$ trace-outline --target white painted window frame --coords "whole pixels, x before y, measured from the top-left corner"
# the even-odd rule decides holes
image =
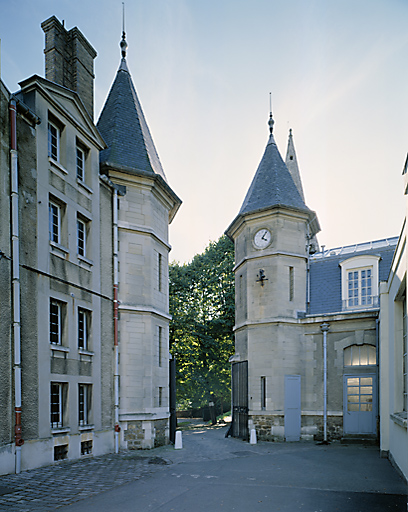
[[[50,343],[54,345],[62,345],[63,323],[62,309],[64,304],[60,301],[51,297],[49,303],[49,333]],[[58,340],[57,342],[51,340],[51,335],[54,334],[51,327],[52,324],[51,319],[51,308],[52,304],[58,308],[57,317],[57,326],[58,330],[57,334]]]
[[[59,428],[63,427],[63,394],[62,390],[63,384],[56,382],[50,382],[50,420],[51,428]],[[58,406],[58,421],[52,421],[53,417],[52,406],[54,405]],[[53,393],[53,386],[58,387],[58,394]],[[58,401],[53,403],[53,398],[58,395]]]
[[[49,240],[54,243],[61,244],[61,207],[55,202],[49,199]],[[54,218],[55,216],[57,219],[57,223],[55,223]],[[54,229],[54,228],[56,228],[56,233]]]
[[[60,146],[61,130],[52,122],[48,120],[48,156],[57,162],[61,161],[60,160]],[[53,151],[54,147],[56,151],[55,155]],[[56,142],[54,145],[54,137]]]
[[[343,310],[347,310],[370,309],[374,307],[378,307],[379,281],[379,264],[380,256],[374,255],[358,255],[340,262],[341,272],[341,287]],[[371,304],[360,305],[361,299],[361,270],[365,270],[368,269],[372,269],[371,278],[371,285],[372,291],[371,295],[372,299]],[[355,305],[349,306],[348,288],[348,273],[352,271],[359,271],[359,304]]]

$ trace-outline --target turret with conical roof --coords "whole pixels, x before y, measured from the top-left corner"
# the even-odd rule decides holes
[[[168,340],[169,324],[168,263],[170,250],[168,226],[180,206],[181,202],[168,184],[144,115],[126,62],[127,48],[126,36],[123,32],[120,44],[121,58],[120,65],[97,125],[108,147],[100,153],[100,173],[106,175],[120,193],[120,197],[113,201],[114,216],[117,220],[114,226],[114,237],[118,263],[117,268],[118,337],[120,389],[117,413],[120,430],[120,444],[126,448],[150,448],[168,442],[168,426],[169,396],[167,392],[169,379],[169,351]]]
[[[122,59],[116,76],[98,121],[97,126],[107,145],[107,149],[100,153],[100,162],[111,167],[119,168],[132,169],[137,172],[145,172],[158,174],[166,181],[165,175],[142,109],[126,60],[126,55],[128,47],[124,31],[120,44]]]
[[[286,156],[285,163],[300,194],[304,202],[305,200],[301,179],[298,166],[296,153],[292,133],[292,128],[289,131],[289,136]]]

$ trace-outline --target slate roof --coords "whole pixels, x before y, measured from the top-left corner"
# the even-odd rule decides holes
[[[303,201],[305,201],[305,199],[299,170],[292,132],[292,128],[289,131],[289,136],[286,156],[285,163],[291,175],[296,186]]]
[[[379,265],[379,281],[386,281],[388,277],[393,257],[398,240],[398,237],[386,239],[328,250],[315,254],[310,260],[310,304],[308,314],[325,314],[342,312],[341,273],[340,261],[341,262],[354,256],[367,255],[376,255],[380,256]]]
[[[305,210],[309,211],[287,167],[280,154],[272,133],[273,121],[271,116],[270,123],[270,136],[263,156],[240,210],[239,215],[245,214],[269,207],[280,206]]]
[[[107,145],[107,149],[100,152],[100,162],[113,166],[126,167],[136,171],[149,172],[157,174],[167,181],[141,106],[124,56],[121,63],[97,124],[99,130]]]

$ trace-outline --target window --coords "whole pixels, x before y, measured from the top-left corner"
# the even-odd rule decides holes
[[[51,382],[50,393],[50,414],[51,428],[59,428],[63,427],[64,402],[66,402],[67,388],[67,384],[61,383]]]
[[[344,366],[361,366],[376,365],[376,347],[368,344],[362,345],[355,345],[348,347],[344,349]]]
[[[83,182],[85,179],[85,154],[84,150],[78,147],[76,149],[76,167],[77,179]]]
[[[294,297],[294,267],[289,267],[289,301],[293,301]]]
[[[90,424],[91,401],[92,397],[92,386],[88,384],[79,384],[78,389],[78,417],[80,426],[85,426]]]
[[[81,455],[87,455],[92,453],[93,441],[91,440],[87,440],[89,441],[82,441],[81,444]]]
[[[86,225],[84,221],[83,220],[77,219],[77,254],[81,256],[86,257]]]
[[[158,343],[158,363],[160,368],[162,365],[162,349],[163,351],[162,343],[163,345],[162,338],[162,327],[160,326],[159,325],[157,329]]]
[[[78,308],[78,348],[88,350],[89,346],[89,337],[91,322],[91,315],[90,311],[82,308]]]
[[[340,264],[342,275],[342,298],[343,310],[348,309],[365,309],[379,306],[378,288],[379,278],[379,263],[380,257],[373,255],[363,255],[350,258],[341,262]]]
[[[266,409],[266,378],[267,377],[263,376],[261,378],[261,409],[264,410]]]
[[[49,204],[49,237],[50,241],[60,244],[61,242],[61,211],[60,206],[55,203],[50,201]]]
[[[162,291],[162,265],[163,267],[162,258],[162,254],[158,253],[158,260],[157,265],[158,265],[157,269],[158,273],[158,290],[161,291]]]
[[[57,461],[67,459],[68,455],[68,445],[66,444],[62,445],[59,445],[54,447],[54,461]]]
[[[161,387],[159,387],[158,406],[161,407],[162,407],[163,403],[163,388]]]
[[[50,343],[60,345],[62,344],[63,330],[64,308],[65,304],[61,302],[51,298],[50,300],[49,313],[49,323]]]
[[[59,149],[60,139],[60,130],[57,126],[50,122],[48,122],[48,156],[54,160],[59,162],[59,155],[60,147]]]
[[[353,269],[347,273],[348,293],[348,306],[350,307],[357,306],[372,305],[373,300],[372,293],[372,268],[366,268],[364,269]]]

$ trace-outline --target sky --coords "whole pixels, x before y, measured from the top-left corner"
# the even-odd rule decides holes
[[[331,248],[399,235],[405,213],[402,172],[408,149],[408,2],[403,0],[194,0],[128,0],[125,4],[128,49],[127,62],[169,184],[184,203],[170,226],[171,261],[187,262],[221,236],[237,215],[263,154],[268,139],[269,95],[271,91],[275,139],[281,154],[285,159],[288,133],[292,129],[307,206],[316,212],[322,229],[318,236],[319,244]],[[95,116],[97,120],[120,63],[120,43],[122,28],[122,0],[0,0],[1,78],[11,92],[19,90],[18,82],[34,74],[44,75],[44,36],[40,24],[53,14],[69,28],[78,27],[98,53],[95,63]]]

